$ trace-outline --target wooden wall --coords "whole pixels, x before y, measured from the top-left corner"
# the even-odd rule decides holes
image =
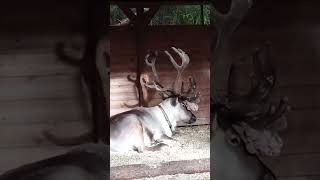
[[[274,97],[279,98],[283,96],[288,96],[292,110],[288,116],[288,129],[283,133],[284,141],[284,145],[283,154],[277,158],[267,158],[276,174],[284,180],[313,180],[320,179],[320,168],[318,164],[320,160],[320,123],[319,119],[320,107],[320,35],[320,14],[317,9],[320,4],[314,1],[267,1],[263,0],[258,2],[253,6],[253,10],[248,14],[247,18],[239,28],[232,38],[226,50],[219,74],[223,79],[219,78],[219,82],[211,82],[224,89],[226,86],[226,79],[230,62],[235,60],[239,56],[248,55],[253,52],[254,48],[261,47],[265,41],[271,41],[272,45],[272,52],[273,60],[278,72]],[[238,73],[239,81],[243,87],[248,87],[248,74],[251,67],[247,62],[238,65]]]
[[[209,67],[209,43],[210,41],[209,36],[212,31],[208,27],[184,26],[174,28],[171,26],[155,26],[146,28],[145,41],[145,47],[148,49],[170,50],[170,46],[174,46],[180,48],[186,52],[190,57],[190,64],[186,69],[184,75],[186,80],[191,74],[195,77],[198,89],[201,94],[201,101],[199,105],[199,112],[195,115],[200,119],[194,124],[209,124],[209,86],[210,88],[209,79],[210,74]],[[110,102],[111,116],[129,109],[124,104],[134,105],[138,103],[137,91],[134,83],[127,80],[128,75],[136,76],[136,60],[135,37],[134,31],[126,27],[113,27],[115,28],[110,30],[111,36],[111,74],[110,81],[111,85],[110,94]],[[157,70],[159,74],[160,80],[165,86],[170,86],[176,76],[176,71],[167,56],[162,53],[157,61]],[[161,100],[160,96],[152,90],[144,90],[145,94],[147,94],[149,99],[148,106],[152,106],[158,104]],[[150,67],[146,67],[143,74],[152,79]],[[176,59],[179,63],[179,58],[175,56]],[[176,54],[171,51],[172,56]]]
[[[8,1],[2,4],[0,14],[0,108],[0,173],[16,166],[64,152],[66,148],[55,147],[42,138],[41,131],[48,128],[56,128],[67,135],[80,133],[88,129],[87,120],[83,114],[82,97],[77,69],[65,65],[58,60],[53,51],[55,43],[62,41],[73,42],[81,46],[83,39],[80,32],[84,29],[86,7],[83,1],[48,1],[33,0],[29,1]],[[320,70],[320,25],[318,20],[320,16],[317,9],[320,5],[315,1],[304,1],[300,0],[275,2],[264,0],[260,0],[263,5],[255,9],[234,36],[225,55],[225,59],[220,69],[221,78],[220,82],[213,82],[221,87],[225,87],[226,74],[231,61],[239,55],[249,54],[255,48],[261,46],[264,41],[269,40],[273,43],[273,53],[275,64],[278,69],[278,81],[275,96],[287,95],[292,106],[292,111],[289,115],[287,131],[283,133],[285,145],[283,155],[270,161],[277,175],[284,180],[315,180],[320,178],[320,169],[318,165],[320,158],[320,124],[318,120],[320,109]],[[183,49],[190,54],[191,63],[195,63],[195,58],[198,63],[189,66],[190,70],[198,74],[197,79],[201,78],[200,90],[205,98],[209,95],[208,86],[208,72],[202,67],[207,67],[208,47],[207,30],[195,28],[175,29],[168,27],[150,28],[147,33],[147,47],[164,48],[174,45]],[[128,83],[125,78],[127,74],[133,74],[135,66],[133,36],[126,30],[119,29],[111,32],[112,71],[111,76],[111,100],[115,109],[111,113],[123,111],[123,92],[128,93],[132,98],[135,92],[132,84]],[[247,72],[248,68],[245,64],[239,65],[240,71]],[[169,71],[169,66],[165,63],[159,67],[163,66],[163,74]],[[206,111],[208,101],[202,101],[203,105],[200,108]],[[201,117],[206,118],[208,114],[200,112]],[[168,62],[165,57],[161,57],[161,62]],[[135,104],[136,100],[132,99],[127,103]],[[123,69],[124,61],[127,68]]]
[[[88,121],[84,115],[85,110],[82,104],[82,97],[79,79],[79,73],[77,68],[71,67],[61,63],[54,53],[54,49],[55,43],[63,41],[75,43],[80,46],[84,43],[81,34],[85,24],[86,10],[83,1],[76,2],[71,0],[65,1],[46,1],[32,0],[30,1],[6,1],[1,3],[0,18],[0,110],[0,173],[4,171],[18,166],[22,164],[31,162],[61,153],[68,149],[54,146],[48,142],[42,137],[41,132],[46,129],[51,128],[62,132],[69,136],[72,134],[76,135],[88,129],[87,125]]]

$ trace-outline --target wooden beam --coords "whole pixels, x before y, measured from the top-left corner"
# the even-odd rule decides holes
[[[138,6],[142,6],[149,7],[149,6],[161,4],[162,5],[195,5],[206,4],[210,4],[210,0],[197,0],[199,1],[193,0],[185,0],[173,1],[169,0],[165,1],[161,0],[155,0],[151,1],[145,0],[129,1],[125,0],[110,0],[110,4],[120,4],[137,7]]]
[[[107,36],[108,31],[109,19],[104,8],[108,6],[107,1],[100,0],[98,1],[88,1],[88,17],[87,21],[86,42],[86,46],[85,53],[83,59],[83,70],[86,81],[90,91],[91,102],[92,108],[92,116],[93,124],[94,140],[97,142],[103,141],[108,144],[109,140],[109,124],[107,120],[108,119],[107,104],[105,97],[109,97],[109,95],[105,95],[102,79],[100,76],[96,61],[97,59],[97,50],[98,44],[101,38]],[[108,68],[106,67],[100,67],[103,68]]]
[[[145,51],[145,44],[144,27],[146,27],[145,22],[143,22],[144,15],[143,10],[143,9],[138,8],[137,11],[137,20],[134,25],[135,29],[136,41],[136,45],[137,65],[136,84],[138,91],[138,95],[139,101],[138,105],[141,106],[145,106],[145,105],[142,86],[140,80],[144,65],[144,56],[143,58]]]
[[[129,6],[127,6],[123,4],[119,4],[118,6],[129,19],[130,21],[130,23],[135,21],[136,20],[136,16],[132,11]]]
[[[151,166],[143,164],[139,164],[129,165],[123,166],[111,167],[111,171],[110,178],[114,180],[125,180],[143,178],[148,177],[152,177],[164,175],[187,174],[201,173],[210,172],[210,159],[208,158],[209,159],[190,160],[174,161],[162,163],[158,165]]]
[[[138,91],[138,95],[139,101],[138,106],[145,106],[146,104],[143,97],[143,92],[140,80],[144,65],[144,61],[145,47],[144,48],[145,40],[145,29],[148,25],[149,23],[160,7],[159,5],[154,5],[154,4],[149,7],[149,11],[145,12],[143,8],[147,6],[137,6],[135,5],[131,7],[126,4],[118,4],[119,8],[123,11],[130,20],[130,24],[133,25],[135,31],[135,35],[137,62],[136,78],[135,80],[131,79],[128,75],[128,80],[134,82],[137,87]],[[130,8],[136,8],[136,14],[134,14]]]
[[[148,25],[154,16],[158,11],[160,8],[160,6],[152,6],[154,7],[150,7],[150,9],[146,12],[145,13],[144,19],[143,20],[143,24]]]

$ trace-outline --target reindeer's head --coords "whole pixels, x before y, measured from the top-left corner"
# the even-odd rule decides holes
[[[152,68],[154,79],[152,82],[148,82],[144,79],[142,79],[145,86],[149,88],[154,89],[160,93],[164,102],[169,102],[171,106],[170,108],[175,112],[177,121],[180,120],[185,121],[188,123],[192,123],[196,121],[196,117],[194,114],[194,112],[198,111],[198,104],[200,101],[199,92],[196,92],[196,83],[193,77],[189,77],[189,86],[188,90],[184,90],[184,83],[181,79],[182,77],[182,73],[188,65],[190,60],[188,55],[182,50],[178,48],[172,47],[173,51],[174,51],[178,54],[182,61],[181,65],[178,65],[177,63],[168,51],[163,51],[169,58],[171,62],[177,71],[178,72],[175,80],[170,88],[165,88],[160,84],[158,75],[155,67],[155,63],[158,55],[158,51],[153,51],[148,53],[145,58],[145,61],[148,66]]]
[[[289,106],[287,97],[282,98],[277,107],[269,100],[269,96],[275,84],[276,77],[275,76],[275,71],[270,61],[268,52],[270,47],[269,48],[269,43],[263,52],[259,50],[254,52],[253,58],[255,81],[250,81],[253,83],[249,92],[243,95],[237,94],[233,91],[234,83],[236,78],[233,73],[234,65],[231,66],[228,82],[228,93],[224,102],[220,102],[215,105],[216,110],[220,116],[219,122],[224,129],[232,129],[237,132],[239,138],[243,140],[248,151],[251,153],[267,155],[278,155],[280,152],[283,144],[278,132],[286,127],[286,115],[290,108]],[[266,57],[262,58],[258,56],[267,51]]]

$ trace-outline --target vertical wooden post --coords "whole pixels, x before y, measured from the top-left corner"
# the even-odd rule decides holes
[[[141,83],[140,81],[142,72],[143,72],[143,64],[144,58],[143,56],[145,52],[145,39],[144,34],[146,34],[144,28],[145,27],[142,21],[143,13],[143,8],[137,8],[137,12],[135,24],[134,23],[135,31],[136,48],[137,62],[137,76],[136,81],[137,85],[139,102],[138,105],[141,106],[146,106],[146,104],[144,101],[143,93]]]
[[[136,46],[137,64],[137,71],[135,83],[137,87],[138,91],[138,96],[139,100],[138,105],[141,106],[145,106],[147,105],[145,101],[144,102],[143,92],[140,80],[144,65],[145,43],[145,33],[146,35],[145,29],[148,25],[152,18],[158,10],[160,5],[156,5],[149,8],[149,11],[145,12],[143,7],[137,7],[136,15],[134,15],[134,14],[128,6],[120,5],[119,6],[120,8],[126,15],[130,20],[130,24],[133,25],[135,33]]]
[[[106,98],[104,97],[109,97],[109,95],[105,95],[102,80],[98,71],[96,63],[96,52],[99,41],[103,36],[107,36],[108,25],[109,20],[108,16],[109,6],[106,0],[98,0],[90,1],[88,0],[88,13],[86,39],[86,50],[84,55],[85,65],[87,69],[85,77],[89,87],[90,91],[91,100],[92,108],[92,119],[94,123],[93,128],[94,134],[94,138],[95,142],[103,141],[108,144],[109,140],[109,128],[107,107]],[[107,68],[106,66],[101,68]]]

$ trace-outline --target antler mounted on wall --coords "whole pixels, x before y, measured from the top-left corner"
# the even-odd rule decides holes
[[[221,56],[221,52],[223,47],[231,35],[241,22],[244,17],[252,5],[252,0],[232,0],[230,8],[228,12],[224,14],[219,11],[211,4],[210,16],[210,20],[217,32],[217,36],[213,38],[212,43],[216,43],[211,45],[211,50],[212,54],[210,59],[211,65],[210,70],[211,68],[211,73],[210,77],[211,77],[213,83],[218,82],[214,79],[216,79],[216,73]],[[210,93],[214,96],[211,98],[215,101],[215,97],[216,90],[212,91],[216,88],[215,84],[212,89]]]
[[[231,65],[228,80],[227,95],[222,99],[214,104],[214,106],[221,118],[226,120],[230,124],[237,123],[242,121],[257,129],[272,128],[271,130],[278,130],[286,128],[286,123],[282,117],[284,117],[285,113],[289,111],[288,98],[286,97],[282,98],[278,106],[273,105],[270,99],[270,94],[275,86],[276,78],[276,72],[271,62],[270,55],[270,44],[268,43],[264,49],[256,49],[252,56],[253,71],[254,75],[251,80],[251,88],[247,93],[241,94],[234,92],[236,77],[234,74],[235,66],[234,64]],[[276,127],[275,123],[278,119],[283,121],[280,123],[281,127]],[[264,53],[265,57],[261,57]]]
[[[219,162],[222,160],[219,157],[225,153],[238,160],[236,169],[246,175],[240,180],[245,180],[249,177],[257,177],[255,179],[261,179],[261,177],[275,180],[276,176],[260,157],[263,156],[276,156],[280,155],[283,146],[283,142],[279,132],[285,129],[287,125],[286,116],[290,109],[287,97],[283,97],[277,105],[270,100],[272,90],[274,89],[276,81],[276,71],[271,62],[270,49],[270,44],[267,44],[264,48],[255,50],[251,56],[253,67],[253,76],[251,80],[251,88],[246,92],[242,94],[235,92],[237,77],[234,73],[237,67],[233,62],[230,68],[228,80],[227,91],[226,95],[221,98],[217,98],[211,105],[211,109],[216,116],[215,123],[216,127],[214,127],[215,134],[213,138],[213,149],[215,160]],[[229,172],[226,166],[221,167],[218,163],[215,167],[218,172],[212,176],[217,178],[223,176]],[[244,171],[243,166],[248,166],[252,167]],[[263,169],[259,173],[257,169]],[[231,180],[235,178],[225,178]]]

